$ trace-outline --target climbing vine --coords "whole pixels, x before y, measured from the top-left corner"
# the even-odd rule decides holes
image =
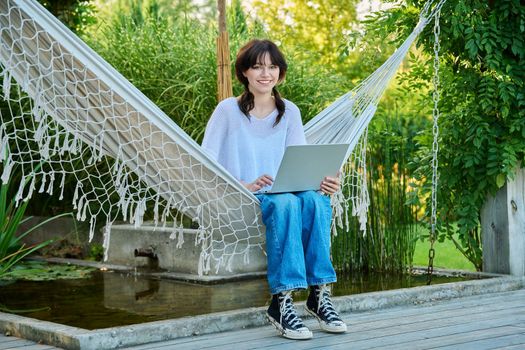
[[[457,1],[449,0],[442,9],[441,20],[441,83],[440,122],[439,185],[438,206],[440,239],[451,238],[458,248],[478,269],[482,270],[482,249],[480,219],[481,209],[488,195],[493,194],[514,176],[516,170],[525,160],[525,4],[517,0],[493,1]],[[408,1],[402,6],[398,7],[378,18],[386,24],[384,31],[393,30],[387,24],[395,24],[399,40],[405,37],[407,32],[415,23],[414,10],[422,7],[424,1]],[[426,130],[416,140],[423,146],[413,162],[418,179],[427,181],[420,190],[421,197],[427,197],[430,190],[430,166],[431,130]],[[428,27],[421,35],[418,46],[425,54],[433,55],[433,35]],[[412,56],[414,67],[427,66],[425,75],[430,76],[432,67],[428,63],[430,55]],[[409,73],[413,81],[419,81],[422,73],[420,69]]]

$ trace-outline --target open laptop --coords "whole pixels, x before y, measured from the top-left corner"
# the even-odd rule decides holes
[[[345,162],[349,144],[320,144],[316,145],[296,145],[287,147],[283,157],[271,188],[264,188],[256,193],[273,193],[294,192],[310,190],[319,190],[322,180],[327,176],[335,177]]]

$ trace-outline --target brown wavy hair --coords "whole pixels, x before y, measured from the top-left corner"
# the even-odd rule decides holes
[[[248,87],[249,83],[247,78],[242,74],[250,68],[261,62],[265,55],[268,54],[272,63],[279,67],[279,82],[284,79],[288,67],[284,56],[278,48],[276,44],[269,40],[253,39],[243,46],[238,52],[235,64],[236,77],[243,85],[245,89],[238,100],[238,104],[241,111],[249,118],[249,113],[254,107],[254,95],[250,92]],[[279,123],[285,111],[285,104],[276,87],[273,87],[273,94],[278,114],[274,126]]]

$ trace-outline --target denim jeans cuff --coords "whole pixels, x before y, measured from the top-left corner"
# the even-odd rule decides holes
[[[338,280],[337,279],[336,277],[330,277],[326,278],[321,278],[308,280],[308,285],[311,286],[326,284],[334,283]]]
[[[301,283],[302,284],[292,284],[294,285],[281,286],[271,289],[270,292],[272,295],[280,293],[286,291],[292,291],[300,289],[306,289],[309,287],[305,284]]]

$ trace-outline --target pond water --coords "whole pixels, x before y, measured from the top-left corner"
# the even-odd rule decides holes
[[[82,279],[36,282],[20,281],[0,287],[0,306],[12,313],[34,318],[87,329],[105,328],[230,310],[268,305],[269,299],[267,284],[265,278],[211,285],[187,283],[170,280],[161,280],[108,271],[95,270],[89,278]],[[426,284],[426,275],[389,275],[369,274],[367,275],[338,275],[339,280],[333,287],[334,296],[347,295],[373,291],[413,287]],[[460,277],[433,276],[433,284],[461,281],[467,278]],[[295,300],[305,300],[307,296],[306,292],[296,293]],[[18,312],[29,309],[42,309],[31,312]]]

